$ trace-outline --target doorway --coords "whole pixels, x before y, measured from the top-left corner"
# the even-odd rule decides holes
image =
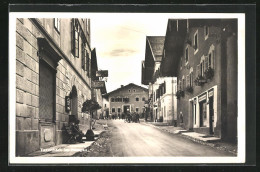
[[[71,103],[71,115],[72,115],[76,118],[74,119],[78,119],[78,101],[77,90],[75,86],[72,87],[71,98],[72,100],[71,101],[72,105]]]
[[[128,105],[124,105],[124,112],[125,114],[130,112],[130,106]]]
[[[209,98],[209,122],[210,130],[210,134],[214,134],[214,116],[213,101],[213,96]]]
[[[206,119],[207,121],[206,107],[206,100],[204,100],[199,103],[200,108],[199,106],[200,110],[200,127],[205,127]]]

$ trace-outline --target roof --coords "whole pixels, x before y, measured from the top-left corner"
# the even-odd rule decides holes
[[[137,85],[133,83],[131,83],[127,85],[121,87],[106,94],[105,96],[109,96],[111,94],[126,88],[129,87],[135,86],[136,87],[143,89],[144,91],[148,91],[148,89],[141,86]]]
[[[147,39],[151,49],[154,57],[155,59],[155,61],[161,61],[162,59],[163,50],[165,38],[165,36],[147,36]]]

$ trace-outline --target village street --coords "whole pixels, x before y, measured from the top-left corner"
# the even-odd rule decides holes
[[[194,142],[190,140],[174,134],[171,134],[153,127],[145,125],[141,123],[127,123],[122,120],[108,120],[109,131],[112,133],[109,137],[110,156],[118,157],[145,156],[207,156],[235,156],[230,153],[220,150],[215,149],[211,147]]]

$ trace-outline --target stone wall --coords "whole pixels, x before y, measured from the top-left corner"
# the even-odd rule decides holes
[[[16,22],[16,155],[20,155],[29,153],[39,149],[39,131],[38,127],[39,111],[39,59],[37,55],[37,39],[38,33],[36,28],[32,25],[28,19],[17,19]]]
[[[41,146],[49,146],[53,145],[49,143],[43,144],[43,140],[45,139],[42,134],[45,129],[50,131],[46,137],[52,137],[51,141],[56,145],[64,142],[64,125],[68,125],[70,112],[65,112],[65,96],[71,96],[72,88],[76,88],[77,104],[76,116],[80,121],[80,127],[84,133],[89,127],[89,114],[85,114],[81,113],[82,102],[91,98],[91,91],[90,84],[91,80],[80,66],[81,58],[71,58],[71,51],[65,48],[71,47],[71,39],[67,32],[70,32],[70,27],[66,29],[63,27],[71,25],[68,19],[61,20],[63,28],[58,36],[54,31],[53,24],[53,19],[37,19],[42,28],[39,30],[32,19],[16,19],[16,100],[16,156],[22,156],[40,149]],[[57,47],[59,51],[63,52],[64,56],[58,63],[56,70],[56,81],[55,90],[56,94],[55,99],[55,117],[50,126],[39,122],[39,59],[37,38],[44,38],[49,36]],[[41,29],[46,30],[46,32],[42,32]],[[88,47],[88,52],[90,52],[90,47]]]

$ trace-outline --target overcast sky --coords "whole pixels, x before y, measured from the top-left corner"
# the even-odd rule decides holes
[[[91,47],[96,49],[98,64],[99,69],[108,70],[109,74],[108,79],[106,83],[107,92],[109,92],[120,87],[120,85],[125,85],[130,83],[134,83],[141,86],[141,62],[145,57],[145,42],[146,36],[165,36],[168,19],[167,17],[158,16],[149,14],[108,14],[106,15],[98,15],[94,17],[91,17]]]

